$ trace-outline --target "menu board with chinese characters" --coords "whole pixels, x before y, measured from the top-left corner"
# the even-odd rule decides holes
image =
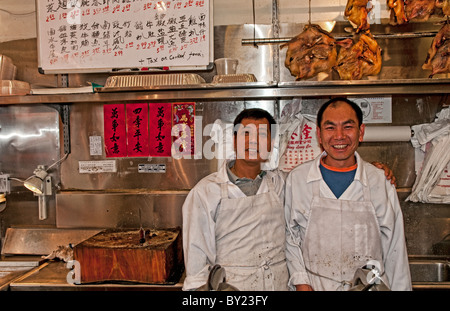
[[[39,72],[44,73],[109,72],[124,70],[142,71],[151,70],[202,70],[213,64],[213,43],[212,0],[182,0],[160,1],[138,0],[98,0],[94,1],[78,0],[43,0],[37,2]]]

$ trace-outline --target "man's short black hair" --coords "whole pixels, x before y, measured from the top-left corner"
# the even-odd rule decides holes
[[[319,110],[317,114],[317,126],[320,128],[322,120],[323,114],[327,107],[337,102],[344,102],[350,105],[355,112],[359,123],[358,126],[361,126],[363,122],[363,114],[361,108],[354,102],[346,98],[342,97],[337,97],[330,100],[329,100],[322,105]]]
[[[265,110],[258,108],[248,108],[250,109],[245,109],[239,113],[235,119],[233,124],[235,129],[236,129],[236,125],[241,124],[243,119],[252,119],[254,120],[267,119],[270,125],[269,127],[269,131],[273,131],[271,130],[272,126],[276,131],[276,127],[272,125],[276,125],[276,121],[275,120],[271,114]],[[270,134],[275,134],[275,132],[273,133]],[[236,131],[234,134],[236,135]]]

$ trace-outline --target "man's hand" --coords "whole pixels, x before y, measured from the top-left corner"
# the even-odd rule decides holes
[[[298,285],[295,285],[296,289],[296,291],[313,291],[312,287],[310,285],[306,284],[302,284]]]
[[[389,179],[392,185],[393,183],[397,188],[396,178],[393,173],[393,172],[386,164],[379,162],[372,162],[373,165],[380,169],[384,170],[385,175],[388,181]]]

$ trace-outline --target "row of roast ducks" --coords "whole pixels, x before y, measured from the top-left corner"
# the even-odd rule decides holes
[[[342,80],[359,80],[364,77],[377,75],[381,71],[382,61],[381,49],[371,33],[367,15],[371,9],[369,0],[348,0],[344,14],[355,30],[355,35],[351,38],[338,41],[328,32],[323,29],[318,25],[312,24],[306,25],[301,33],[286,43],[281,45],[280,48],[288,47],[286,54],[285,65],[290,71],[291,75],[296,77],[296,80],[310,79],[319,75],[326,76],[334,69]],[[406,23],[411,20],[425,21],[433,14],[445,15],[447,19],[443,26],[436,35],[428,51],[427,57],[422,67],[423,70],[431,70],[430,78],[439,73],[450,73],[450,0],[387,0],[387,4],[391,12],[390,23],[394,25]]]

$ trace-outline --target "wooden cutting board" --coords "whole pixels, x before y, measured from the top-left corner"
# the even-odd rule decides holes
[[[156,229],[146,230],[145,242],[141,243],[139,229],[133,230],[120,230],[112,229],[103,231],[80,243],[74,247],[74,259],[80,263],[81,273],[81,283],[87,283],[111,281],[121,281],[154,284],[172,284],[178,281],[184,268],[183,262],[181,229],[178,227],[169,229]]]

